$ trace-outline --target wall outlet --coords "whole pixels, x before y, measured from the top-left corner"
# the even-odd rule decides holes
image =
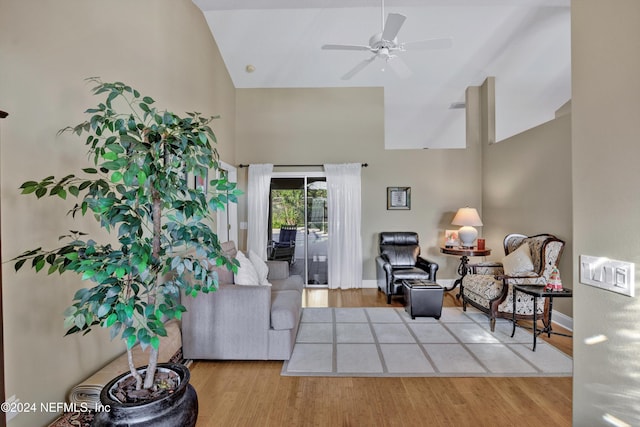
[[[597,257],[585,255],[580,255],[580,283],[604,289],[632,297],[635,295],[635,265],[632,263],[610,259],[605,257]]]

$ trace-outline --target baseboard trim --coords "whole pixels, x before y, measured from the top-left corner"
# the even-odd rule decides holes
[[[552,323],[555,323],[564,328],[570,331],[573,331],[573,318],[555,310],[553,310],[552,315]]]
[[[371,280],[363,280],[362,283],[362,288],[377,288],[377,280],[373,280],[369,279]]]

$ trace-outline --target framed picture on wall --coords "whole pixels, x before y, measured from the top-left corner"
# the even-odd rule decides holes
[[[409,210],[411,207],[411,187],[387,187],[387,210]]]

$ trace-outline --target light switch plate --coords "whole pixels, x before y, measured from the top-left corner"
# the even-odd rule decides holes
[[[586,255],[580,255],[580,282],[584,284],[604,289],[632,297],[635,295],[635,265],[632,263],[610,259],[605,257],[598,257]]]

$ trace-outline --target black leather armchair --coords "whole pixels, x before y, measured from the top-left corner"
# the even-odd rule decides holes
[[[402,280],[413,279],[435,281],[438,264],[420,257],[420,250],[418,234],[414,232],[381,232],[379,240],[380,255],[376,259],[377,286],[387,295],[387,303],[390,304],[392,296],[402,293]]]

